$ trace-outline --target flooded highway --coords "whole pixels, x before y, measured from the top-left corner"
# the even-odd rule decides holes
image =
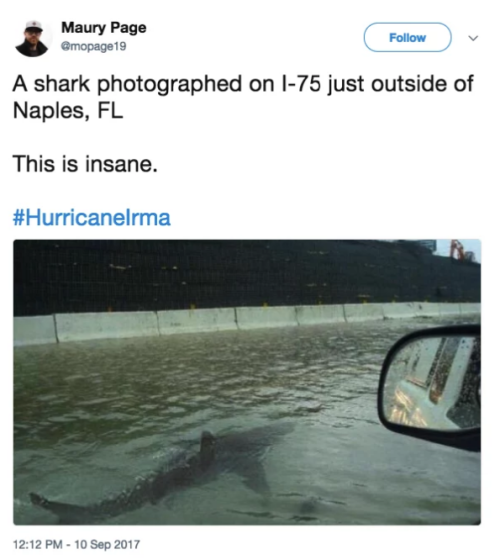
[[[210,429],[216,440],[233,442],[227,454],[236,446],[263,443],[245,465],[230,463],[209,479],[197,481],[154,503],[148,502],[98,523],[133,525],[166,524],[472,524],[480,520],[480,455],[409,438],[387,431],[379,422],[375,403],[381,366],[388,349],[402,336],[417,329],[458,322],[440,319],[417,319],[367,323],[177,335],[161,337],[80,342],[17,348],[14,352],[14,520],[16,524],[56,524],[57,516],[31,504],[28,493],[35,492],[51,500],[81,505],[93,504],[116,495],[175,463],[183,450],[198,449],[201,432]],[[266,438],[276,431],[280,437]],[[228,435],[242,434],[230,440]]]

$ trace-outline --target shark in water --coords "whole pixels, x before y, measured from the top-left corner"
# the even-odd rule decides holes
[[[30,493],[30,499],[33,504],[51,512],[58,517],[61,524],[93,524],[139,508],[148,503],[156,503],[163,498],[187,488],[208,483],[222,474],[231,472],[241,476],[243,483],[252,490],[264,496],[268,496],[270,492],[262,462],[265,452],[273,445],[277,438],[285,435],[293,430],[293,423],[283,422],[278,424],[257,428],[244,432],[222,435],[216,438],[209,430],[202,433],[198,452],[181,456],[173,466],[159,471],[127,490],[114,497],[106,499],[93,505],[83,506],[49,500],[35,493]]]

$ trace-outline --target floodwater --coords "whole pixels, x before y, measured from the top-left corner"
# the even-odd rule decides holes
[[[27,347],[15,350],[14,401],[14,523],[19,524],[57,524],[58,517],[29,503],[30,491],[52,500],[87,506],[115,495],[161,469],[182,449],[193,448],[203,430],[209,429],[215,436],[265,427],[263,432],[285,422],[294,429],[276,438],[257,459],[270,489],[266,496],[248,487],[239,472],[224,471],[205,484],[195,484],[164,498],[98,523],[117,524],[473,524],[480,520],[480,454],[461,451],[389,432],[379,422],[376,409],[377,384],[383,357],[397,339],[413,330],[444,324],[434,319],[180,335],[152,338],[96,341]]]

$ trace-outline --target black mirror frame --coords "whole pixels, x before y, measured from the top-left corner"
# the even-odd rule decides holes
[[[391,348],[384,361],[379,382],[377,403],[378,415],[381,422],[390,431],[444,445],[474,452],[481,452],[481,427],[454,432],[431,430],[400,425],[389,422],[385,417],[383,409],[383,391],[388,371],[394,356],[399,350],[413,340],[425,338],[456,336],[469,336],[476,337],[481,336],[481,326],[477,323],[467,325],[457,325],[427,329],[414,332],[402,338]]]

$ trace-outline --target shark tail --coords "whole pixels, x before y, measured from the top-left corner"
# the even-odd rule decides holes
[[[50,501],[38,494],[34,493],[30,493],[29,496],[32,504],[42,508],[56,515],[59,519],[59,523],[64,524],[76,524],[92,522],[93,520],[88,509],[84,507],[71,504]]]

